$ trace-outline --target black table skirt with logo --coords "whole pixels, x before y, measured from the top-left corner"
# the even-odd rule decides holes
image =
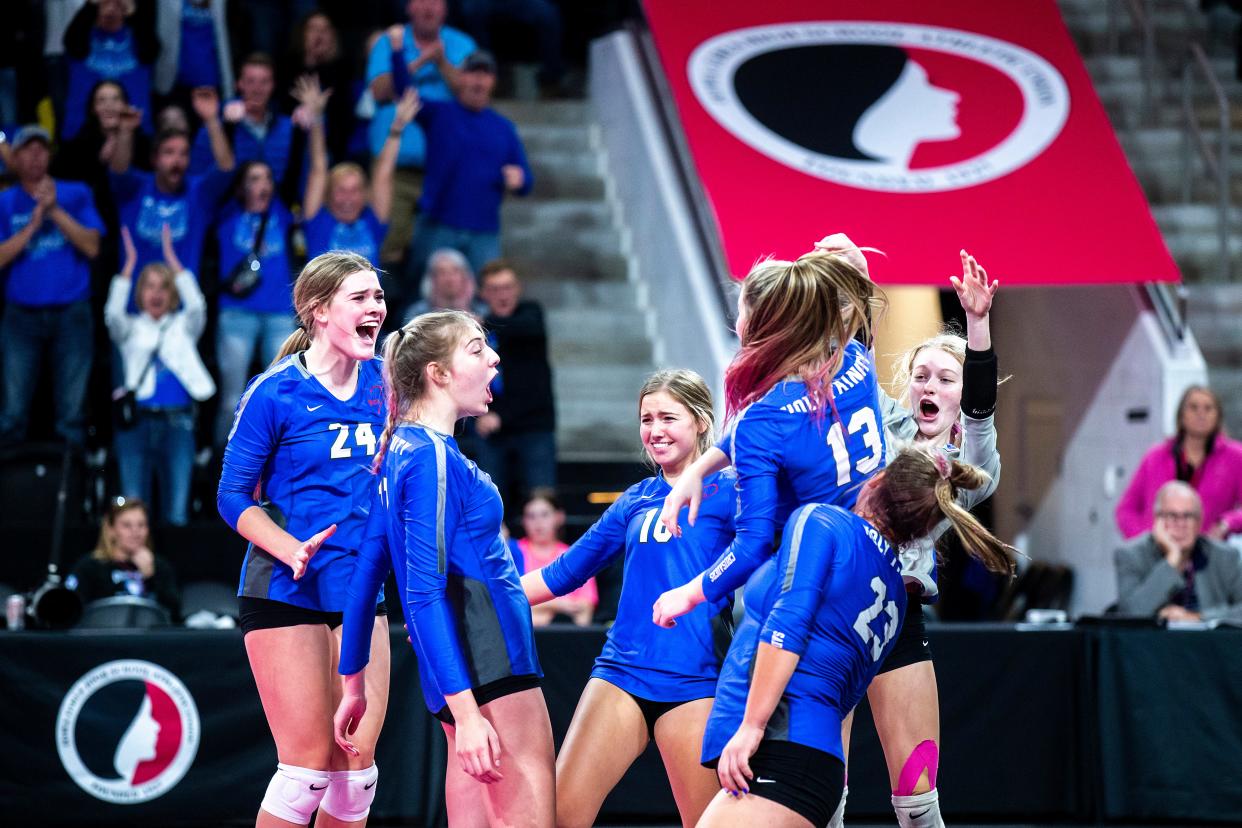
[[[1242,752],[1242,631],[1168,632],[1157,630],[1020,630],[1007,626],[929,625],[942,706],[940,785],[946,815],[952,819],[1088,820],[1101,819],[1233,820],[1242,810],[1242,781],[1228,771]],[[0,633],[0,808],[5,824],[155,826],[240,825],[252,820],[277,760],[238,632],[174,631],[139,633]],[[400,628],[393,632],[392,693],[377,758],[381,773],[372,820],[418,825],[443,824],[444,738],[422,703],[415,660]],[[559,743],[604,637],[600,629],[554,628],[538,631],[545,694]],[[676,811],[657,752],[651,747],[607,800],[598,822],[676,822]],[[865,703],[856,716],[850,771],[849,817],[892,818],[883,759]]]

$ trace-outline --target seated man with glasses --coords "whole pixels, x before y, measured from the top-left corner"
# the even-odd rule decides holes
[[[1198,621],[1229,620],[1242,623],[1242,558],[1237,549],[1210,539],[1202,534],[1202,507],[1199,495],[1189,484],[1171,480],[1160,488],[1155,497],[1153,530],[1116,549],[1114,556],[1118,580],[1118,612],[1130,615],[1154,615],[1162,619],[1180,621]]]

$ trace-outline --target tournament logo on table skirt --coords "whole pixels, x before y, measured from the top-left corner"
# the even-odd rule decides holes
[[[725,32],[698,45],[688,61],[688,75],[697,100],[729,132],[759,152],[797,170],[839,184],[883,192],[924,193],[958,189],[997,179],[1034,160],[1057,138],[1069,114],[1069,94],[1064,78],[1051,63],[1026,48],[992,37],[943,27],[887,22],[805,22],[761,26]]]
[[[82,676],[64,696],[57,718],[56,742],[62,764],[75,783],[97,799],[119,804],[135,804],[158,798],[176,785],[184,776],[195,758],[200,736],[200,718],[191,694],[178,678],[160,666],[143,660],[120,660],[104,663]]]

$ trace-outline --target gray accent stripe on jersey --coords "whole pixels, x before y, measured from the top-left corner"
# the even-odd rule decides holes
[[[242,594],[247,597],[269,598],[274,559],[271,555],[252,543],[247,550],[244,566],[245,573]]]
[[[781,591],[786,592],[791,589],[797,564],[805,524],[814,511],[818,508],[819,504],[814,504],[803,507],[795,524],[789,559],[782,585]]]
[[[451,573],[447,578],[446,593],[456,619],[459,637],[466,658],[472,686],[476,687],[514,675],[514,669],[505,640],[498,612],[487,584],[480,580]]]
[[[445,445],[438,435],[433,434],[429,429],[425,429],[426,433],[431,437],[435,451],[437,488],[436,517],[437,573],[443,574],[447,571],[445,530],[446,494],[446,480],[447,474]]]

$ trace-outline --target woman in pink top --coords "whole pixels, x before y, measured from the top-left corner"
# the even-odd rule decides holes
[[[1219,398],[1205,386],[1192,386],[1185,391],[1178,405],[1177,432],[1174,437],[1157,445],[1146,454],[1117,506],[1115,514],[1119,529],[1127,540],[1152,529],[1155,492],[1167,481],[1181,480],[1193,486],[1202,499],[1204,535],[1220,541],[1231,534],[1242,533],[1242,443],[1229,439],[1222,431],[1223,416]]]
[[[537,571],[551,562],[569,548],[557,537],[565,519],[565,515],[554,493],[548,489],[535,489],[525,504],[522,517],[524,537],[510,543],[517,557],[519,553],[524,562],[518,568],[523,572]],[[548,625],[557,614],[568,615],[578,627],[590,624],[598,601],[598,593],[595,581],[592,577],[582,586],[566,595],[532,607],[532,618],[535,626]]]

